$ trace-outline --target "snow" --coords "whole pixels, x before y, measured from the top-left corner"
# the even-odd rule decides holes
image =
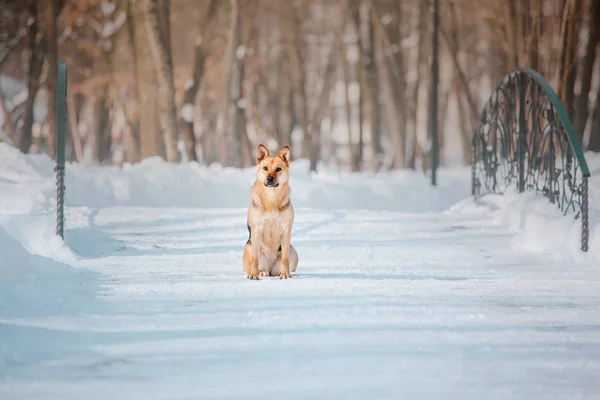
[[[237,102],[237,107],[240,109],[245,109],[248,107],[249,103],[247,99],[245,98],[240,98]]]
[[[195,82],[193,78],[189,78],[186,82],[184,87],[184,91],[188,91],[189,90],[194,86]],[[198,46],[201,43],[197,43]]]
[[[562,216],[538,196],[513,194],[470,201],[469,169],[440,170],[440,187],[434,190],[420,173],[340,174],[326,169],[315,175],[308,174],[306,160],[292,162],[292,199],[296,212],[292,241],[300,256],[298,271],[290,280],[268,279],[249,281],[242,276],[241,253],[247,236],[246,213],[255,169],[238,170],[190,163],[175,165],[152,159],[122,168],[67,165],[67,219],[65,244],[54,235],[54,164],[44,156],[25,156],[0,143],[0,399],[168,399],[281,398],[558,399],[593,398],[600,388],[600,270],[599,243],[600,157],[587,154],[593,174],[590,182],[591,232],[590,254],[578,252],[578,221]]]
[[[108,38],[116,33],[126,21],[126,12],[121,12],[114,21],[106,21],[103,26],[101,36],[104,38]]]
[[[194,118],[194,105],[190,103],[185,103],[182,107],[180,111],[180,114],[186,123],[192,123]]]
[[[113,14],[116,9],[116,3],[115,3],[111,1],[104,0],[100,3],[100,7],[102,12],[105,17],[107,17]]]
[[[243,59],[245,56],[247,51],[246,46],[242,44],[243,45],[239,45],[236,49],[236,58],[239,59]]]

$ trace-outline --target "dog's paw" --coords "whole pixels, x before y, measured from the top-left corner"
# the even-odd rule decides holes
[[[265,270],[260,270],[258,274],[260,277],[264,277],[269,276],[269,272]]]
[[[260,273],[259,272],[255,273],[250,272],[246,279],[253,280],[259,280]]]
[[[290,271],[282,271],[279,276],[281,280],[282,279],[286,279],[291,278],[291,276],[289,272]]]

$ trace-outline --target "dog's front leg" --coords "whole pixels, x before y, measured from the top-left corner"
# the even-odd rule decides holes
[[[259,280],[259,259],[262,237],[262,231],[256,227],[252,227],[251,232],[252,241],[251,248],[251,253],[250,270],[248,275],[248,279]]]
[[[290,272],[289,256],[290,252],[291,238],[291,229],[288,227],[286,227],[282,235],[281,248],[282,249],[281,256],[281,264],[280,279],[286,279],[291,277]]]

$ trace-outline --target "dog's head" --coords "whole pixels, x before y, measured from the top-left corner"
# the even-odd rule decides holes
[[[288,146],[283,147],[279,152],[277,156],[271,156],[267,148],[260,143],[257,153],[257,160],[258,168],[256,178],[257,182],[261,183],[266,187],[275,188],[288,182],[289,176],[290,154],[290,150]]]

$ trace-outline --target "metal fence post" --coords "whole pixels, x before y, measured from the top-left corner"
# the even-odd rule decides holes
[[[64,197],[65,187],[64,182],[65,170],[66,124],[66,118],[67,114],[66,110],[67,78],[67,66],[65,60],[60,60],[58,65],[57,94],[57,101],[56,118],[57,122],[56,143],[56,169],[57,201],[57,216],[56,233],[64,240]]]
[[[582,183],[582,202],[581,206],[582,222],[582,229],[581,248],[583,252],[588,252],[589,248],[589,226],[588,203],[588,197],[589,193],[588,184],[588,176],[584,175]]]

